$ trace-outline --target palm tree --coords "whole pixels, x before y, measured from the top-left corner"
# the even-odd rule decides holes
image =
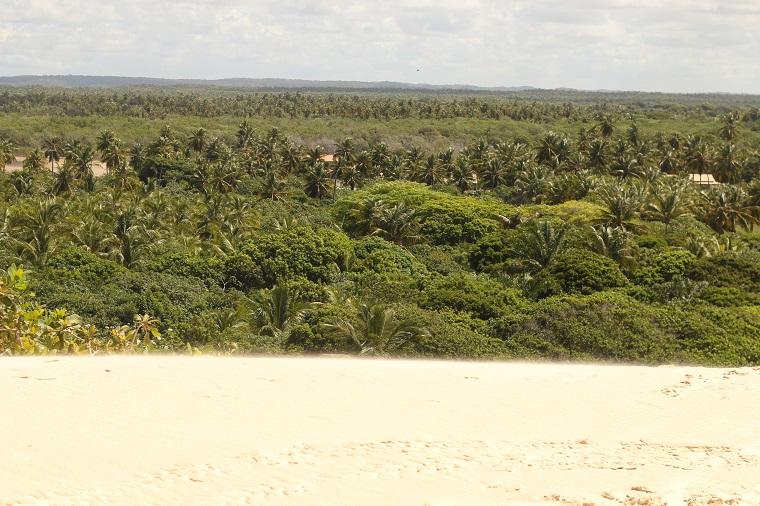
[[[67,146],[66,151],[66,163],[75,169],[77,178],[85,179],[89,176],[92,176],[92,166],[95,153],[93,149],[89,144],[74,143]]]
[[[109,174],[113,172],[122,172],[126,166],[127,160],[127,153],[121,145],[120,141],[116,140],[108,145],[101,153],[101,157],[106,166],[107,172]]]
[[[607,153],[608,147],[607,140],[596,138],[591,141],[589,148],[589,166],[599,173],[602,173],[606,171],[607,163]]]
[[[305,309],[295,304],[291,298],[290,290],[287,286],[277,285],[264,296],[253,302],[254,306],[252,313],[253,319],[257,326],[260,335],[273,337],[281,345],[287,342],[293,327],[303,322],[306,313]]]
[[[515,181],[516,198],[517,202],[523,204],[535,202],[536,203],[541,203],[545,195],[548,194],[551,171],[547,166],[543,165],[530,164],[523,170],[518,175]]]
[[[319,161],[309,167],[305,175],[306,186],[305,187],[305,191],[307,195],[313,198],[322,198],[329,194],[330,190],[330,178],[323,161]]]
[[[363,176],[359,168],[356,164],[353,164],[348,166],[343,167],[342,172],[342,183],[346,186],[353,190],[360,186],[362,182]],[[335,193],[334,196],[335,199]]]
[[[19,228],[18,235],[22,237],[15,242],[20,248],[22,256],[26,258],[36,267],[44,267],[47,263],[57,244],[56,237],[53,228],[64,210],[63,206],[56,198],[37,201],[27,213],[22,216],[19,222]]]
[[[278,176],[277,172],[273,169],[269,168],[261,178],[258,192],[261,197],[275,201],[280,200],[284,197],[285,193],[286,182]]]
[[[306,155],[308,164],[312,166],[322,162],[322,157],[324,154],[324,147],[317,145],[307,151]]]
[[[550,131],[541,138],[536,149],[536,161],[540,164],[546,164],[556,169],[563,162],[570,156],[570,145],[567,136]]]
[[[137,143],[130,148],[129,155],[129,165],[139,174],[142,170],[145,164],[146,159],[148,155],[148,151],[146,147],[139,143]]]
[[[520,243],[515,247],[514,253],[525,263],[529,270],[540,270],[548,267],[553,264],[555,259],[564,246],[567,229],[564,225],[555,228],[549,221],[540,221],[538,222],[530,222],[523,230]]]
[[[632,220],[638,217],[644,201],[642,188],[633,184],[629,184],[622,186],[609,186],[601,190],[599,195],[602,202],[606,206],[601,219],[603,223],[624,229],[632,228]]]
[[[623,265],[630,265],[633,261],[630,248],[631,240],[631,234],[625,230],[619,227],[613,227],[603,225],[592,227],[593,247],[596,252],[613,259]]]
[[[481,165],[480,176],[484,183],[485,187],[493,189],[506,182],[507,172],[504,163],[500,158],[491,158]],[[467,163],[472,166],[470,161],[468,159]]]
[[[115,135],[113,131],[109,130],[102,130],[96,138],[96,149],[102,153],[108,149],[112,144],[118,142],[118,140]]]
[[[671,221],[681,216],[690,215],[689,203],[686,193],[686,188],[684,184],[680,183],[672,186],[661,185],[653,192],[652,199],[645,207],[645,211],[650,218],[665,224],[665,230],[667,234]]]
[[[427,334],[426,330],[421,330],[408,321],[399,321],[395,316],[394,310],[383,304],[361,304],[357,309],[356,321],[351,321],[344,319],[336,319],[331,323],[325,325],[329,330],[348,337],[357,347],[360,354],[375,355],[384,355],[400,349],[411,340]]]
[[[414,166],[412,170],[414,171],[411,175],[416,181],[421,182],[429,186],[434,186],[439,184],[443,179],[444,174],[438,158],[433,155],[430,155],[425,162]]]
[[[710,148],[701,136],[689,135],[685,142],[685,163],[686,167],[690,172],[700,174],[710,173],[709,169],[711,162],[711,158],[712,154]]]
[[[723,123],[720,129],[719,134],[722,139],[727,142],[731,142],[736,138],[737,132],[737,124],[738,116],[734,112],[724,115],[721,119]]]
[[[43,149],[46,157],[51,166],[51,173],[54,173],[54,165],[59,162],[63,151],[63,147],[64,143],[60,137],[48,137],[43,142]]]
[[[749,200],[747,194],[741,187],[733,185],[724,185],[719,188],[703,193],[702,219],[718,233],[735,232],[738,225],[747,229],[758,222],[758,207],[753,205]]]
[[[237,142],[237,147],[240,149],[245,149],[253,143],[255,139],[255,133],[252,127],[248,123],[247,121],[243,121],[239,126],[236,134]],[[200,150],[195,150],[200,153],[202,150],[201,148]]]
[[[421,224],[420,218],[415,210],[402,202],[390,207],[383,207],[378,220],[376,228],[373,232],[390,241],[399,244],[411,244],[419,241]]]
[[[197,154],[201,154],[205,151],[208,146],[209,142],[207,130],[203,128],[199,128],[193,132],[190,136],[188,140],[188,147]]]
[[[42,170],[45,165],[45,157],[43,153],[40,149],[35,149],[28,153],[23,163],[23,169],[29,171],[35,171]]]
[[[726,142],[721,148],[718,154],[715,173],[714,174],[717,181],[724,183],[735,183],[739,182],[743,163],[740,159],[740,155],[735,145]]]
[[[15,145],[11,141],[0,138],[0,168],[4,173],[5,166],[12,163],[16,160],[15,155]]]
[[[602,136],[602,137],[607,138],[611,138],[614,131],[614,125],[612,120],[609,115],[602,115],[598,118],[599,122],[597,125],[597,128]]]
[[[361,235],[372,235],[376,233],[382,217],[386,212],[386,204],[381,200],[370,197],[364,200],[352,210],[351,215],[352,227],[356,234]]]
[[[355,170],[355,156],[354,151],[355,147],[351,138],[346,138],[336,146],[335,153],[335,158],[337,159],[332,170],[333,186],[333,201],[335,201],[338,184],[338,179],[347,171],[353,169]]]
[[[450,176],[452,183],[463,193],[476,185],[477,181],[475,175],[470,166],[469,160],[461,156],[455,163]]]

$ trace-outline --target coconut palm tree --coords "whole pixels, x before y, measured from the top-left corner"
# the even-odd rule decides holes
[[[408,321],[399,321],[396,317],[393,309],[383,304],[361,304],[357,309],[356,320],[336,319],[331,323],[324,325],[327,329],[347,337],[355,344],[360,354],[375,355],[384,355],[399,350],[409,341],[427,334],[426,331],[418,328]]]
[[[614,132],[614,125],[612,119],[609,115],[602,115],[598,117],[598,123],[596,127],[600,133],[604,138],[611,138]]]
[[[626,230],[633,227],[632,221],[638,217],[644,202],[643,191],[642,187],[634,184],[628,184],[621,186],[612,185],[602,188],[599,193],[599,197],[605,207],[601,219],[602,223]]]
[[[686,138],[685,145],[685,154],[684,159],[686,168],[692,173],[702,174],[709,173],[712,157],[712,153],[710,147],[701,136],[690,135]]]
[[[596,138],[591,141],[589,148],[589,166],[598,173],[602,173],[606,171],[608,160],[608,142],[604,139]]]
[[[425,162],[417,165],[413,168],[414,172],[410,174],[413,179],[429,186],[434,186],[440,184],[443,180],[445,173],[438,158],[434,155],[430,155]]]
[[[243,121],[239,126],[236,133],[237,145],[238,149],[245,149],[254,143],[256,137],[253,128],[249,125],[247,121]]]
[[[450,175],[451,182],[463,193],[475,187],[477,183],[477,179],[471,167],[468,159],[463,157],[459,157],[454,165]]]
[[[12,163],[16,160],[15,153],[15,145],[11,141],[0,138],[0,170],[5,171],[5,166]]]
[[[420,217],[414,209],[402,202],[390,207],[384,206],[383,207],[373,233],[378,235],[392,242],[399,244],[412,244],[418,242],[421,238],[420,234],[421,224]]]
[[[690,215],[690,203],[685,185],[681,182],[671,185],[660,184],[652,194],[651,201],[646,204],[645,208],[645,212],[648,217],[657,221],[664,223],[666,234],[672,221],[677,218],[683,216]]]
[[[555,227],[548,221],[533,221],[524,226],[520,241],[513,251],[516,257],[523,261],[527,268],[532,271],[544,269],[553,264],[555,259],[564,247],[567,228],[563,226]]]
[[[536,148],[536,161],[540,164],[548,165],[555,169],[569,157],[570,153],[570,144],[567,136],[550,131],[541,138]]]
[[[54,173],[54,167],[59,161],[63,153],[64,141],[59,137],[47,137],[43,142],[43,150],[46,157],[51,166],[51,173]]]
[[[722,145],[718,153],[714,174],[717,181],[724,183],[736,183],[740,181],[743,163],[741,159],[742,157],[735,145],[727,143]]]
[[[631,233],[619,227],[612,227],[603,225],[592,227],[593,248],[596,252],[609,257],[615,260],[622,265],[630,265],[634,262],[631,253]]]
[[[719,134],[722,139],[727,142],[732,142],[736,137],[738,124],[737,126],[738,116],[732,112],[725,115],[721,118],[722,123],[723,123],[719,131]]]
[[[108,175],[115,172],[121,173],[126,167],[127,159],[128,155],[126,151],[118,140],[113,140],[101,153],[101,160],[105,163]]]
[[[15,236],[21,238],[14,240],[23,257],[36,267],[44,267],[57,246],[57,236],[53,229],[64,211],[63,204],[54,198],[36,201],[29,211],[21,216]]]
[[[275,201],[282,200],[286,193],[286,182],[278,176],[277,171],[269,167],[260,179],[258,194],[263,198]]]
[[[95,156],[95,152],[90,144],[73,143],[66,146],[66,163],[74,169],[74,174],[76,178],[84,180],[89,176],[92,177],[92,166]]]
[[[252,318],[257,327],[260,335],[273,337],[280,345],[285,344],[288,340],[293,327],[303,322],[307,312],[304,307],[297,304],[293,301],[288,286],[278,285],[265,293],[260,294],[258,300],[253,301]]]
[[[551,174],[551,169],[544,165],[529,164],[524,170],[519,172],[515,182],[515,189],[516,203],[524,204],[531,203],[541,203],[549,191]]]
[[[483,185],[487,188],[493,189],[505,183],[506,182],[507,172],[504,162],[499,158],[489,158],[486,162],[479,165],[474,165],[470,159],[465,158],[470,167],[476,167],[480,166],[480,178],[483,182]]]
[[[703,202],[701,218],[718,233],[735,232],[738,226],[747,229],[758,222],[758,208],[751,203],[745,190],[738,186],[732,185],[725,185],[718,188],[702,193]]]
[[[29,171],[38,171],[43,169],[45,165],[45,156],[43,152],[39,149],[35,149],[28,153],[23,163],[23,169]]]
[[[194,152],[199,155],[203,154],[209,144],[209,140],[208,133],[206,129],[201,127],[194,131],[193,132],[188,139],[188,147]]]
[[[307,195],[313,198],[322,198],[330,194],[330,176],[323,162],[319,161],[309,166],[305,175],[305,191]]]

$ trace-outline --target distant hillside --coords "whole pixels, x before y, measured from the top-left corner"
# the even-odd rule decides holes
[[[262,79],[244,78],[232,78],[211,80],[199,79],[168,79],[139,77],[60,75],[38,76],[16,76],[0,77],[0,86],[34,86],[76,88],[101,88],[147,86],[164,87],[175,87],[180,86],[267,89],[330,89],[365,90],[449,90],[476,91],[524,91],[536,89],[528,86],[510,87],[483,87],[471,85],[435,85],[420,83],[410,83],[383,81],[379,82],[347,81],[328,81],[266,78]]]

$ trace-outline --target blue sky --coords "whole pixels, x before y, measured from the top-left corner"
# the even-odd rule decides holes
[[[381,1],[273,0],[0,0],[0,75],[35,74],[81,74],[210,78],[233,77],[267,77],[357,80],[387,80],[441,84],[518,85],[690,92],[715,91],[760,93],[760,0],[385,0]]]

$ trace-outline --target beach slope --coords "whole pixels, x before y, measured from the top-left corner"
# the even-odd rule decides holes
[[[716,369],[673,367],[371,360],[339,358],[238,358],[146,356],[0,358],[0,504],[142,504],[412,505],[569,504],[684,504],[689,505],[760,504],[760,369]]]

